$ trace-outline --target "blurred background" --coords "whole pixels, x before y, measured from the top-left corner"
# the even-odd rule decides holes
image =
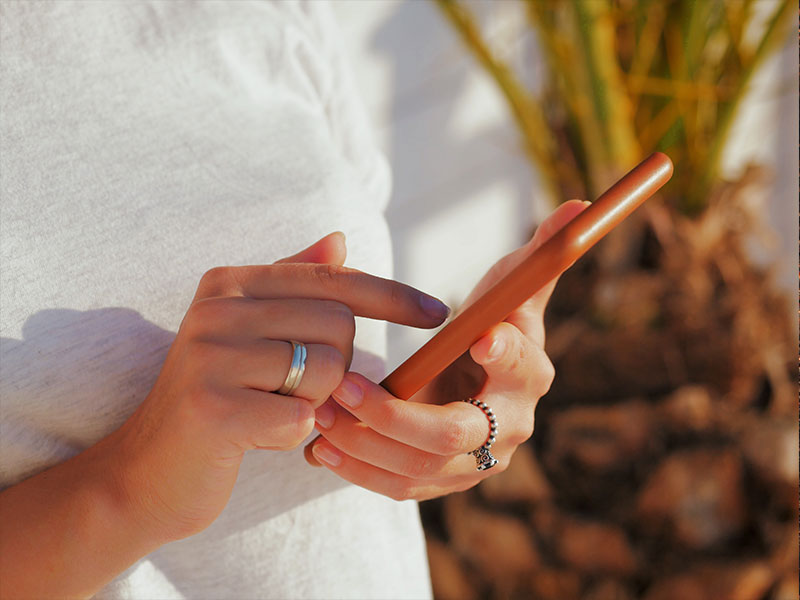
[[[662,149],[677,165],[673,181],[562,278],[548,310],[548,351],[558,371],[552,390],[539,404],[535,436],[518,451],[509,469],[468,492],[421,504],[436,598],[626,599],[794,599],[798,597],[798,483],[797,290],[798,48],[797,3],[780,0],[679,0],[465,1],[339,0],[333,3],[371,120],[394,172],[394,193],[387,217],[393,232],[396,276],[457,306],[490,264],[528,239],[537,222],[560,202],[572,197],[591,199],[650,152]],[[431,334],[395,328],[390,331],[390,369],[415,351]]]

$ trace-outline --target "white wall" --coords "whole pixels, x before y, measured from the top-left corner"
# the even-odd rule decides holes
[[[355,69],[357,83],[362,90],[380,145],[390,159],[394,178],[394,194],[387,215],[392,230],[396,278],[442,298],[452,306],[461,302],[486,269],[525,240],[534,221],[534,180],[527,163],[520,155],[518,136],[506,113],[505,103],[465,50],[432,2],[388,0],[338,0],[334,5]],[[389,368],[398,364],[431,337],[429,332],[391,326]]]
[[[740,116],[731,133],[731,137],[723,159],[723,171],[734,178],[751,162],[769,166],[774,177],[772,188],[763,200],[763,209],[776,235],[773,248],[755,248],[758,258],[773,267],[777,280],[792,294],[792,305],[798,296],[798,166],[800,162],[798,151],[800,124],[798,107],[800,100],[798,93],[798,45],[796,33],[798,29],[797,14],[783,48],[774,54],[752,81],[749,93],[740,110]],[[790,306],[794,321],[796,306]]]

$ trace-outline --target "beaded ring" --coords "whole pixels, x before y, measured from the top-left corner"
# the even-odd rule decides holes
[[[474,398],[462,400],[481,409],[487,417],[490,425],[490,429],[488,437],[484,444],[468,453],[476,457],[476,467],[478,471],[486,470],[494,466],[498,463],[497,459],[491,454],[490,449],[496,440],[498,428],[497,423],[497,419],[489,405],[481,401]]]

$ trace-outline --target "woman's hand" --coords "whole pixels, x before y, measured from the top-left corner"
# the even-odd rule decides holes
[[[212,269],[202,279],[151,393],[122,427],[78,455],[0,492],[0,576],[5,597],[88,597],[137,560],[167,542],[191,535],[209,525],[227,503],[244,453],[253,448],[286,449],[295,447],[312,431],[315,410],[339,384],[352,356],[354,314],[424,327],[436,326],[446,317],[447,307],[408,286],[342,267],[345,251],[342,234],[331,234],[299,254],[274,265]],[[308,353],[304,377],[292,397],[275,394],[287,377],[292,351],[287,339],[305,343]]]
[[[438,301],[402,284],[339,266],[344,261],[344,243],[341,235],[334,233],[300,254],[275,265],[213,269],[204,275],[152,391],[129,421],[114,435],[120,484],[142,516],[142,523],[150,523],[166,541],[187,536],[208,527],[228,501],[244,452],[253,449],[287,450],[298,446],[314,428],[314,412],[340,383],[352,357],[356,315],[422,327],[435,327],[446,317],[447,308]],[[307,360],[303,380],[291,397],[277,394],[290,368],[293,347],[286,340],[302,341],[307,346]],[[311,259],[328,264],[310,264]]]
[[[425,499],[467,489],[486,477],[505,469],[517,446],[532,436],[535,408],[539,398],[547,392],[554,376],[553,367],[544,351],[543,312],[556,282],[552,282],[474,344],[468,353],[409,401],[398,399],[376,384],[355,373],[348,373],[327,402],[316,410],[316,422],[321,435],[310,448],[314,458],[342,477],[356,484],[395,499]],[[583,210],[588,203],[572,201],[563,205],[542,223],[531,242],[498,262],[481,281],[466,301],[467,306],[554,233]],[[472,395],[491,407],[497,418],[498,434],[491,451],[500,463],[491,470],[477,471],[475,458],[468,454],[486,442],[489,434],[489,420],[482,410],[464,401]]]

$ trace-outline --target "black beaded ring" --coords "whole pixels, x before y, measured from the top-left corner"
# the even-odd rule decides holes
[[[496,439],[498,428],[497,423],[497,419],[492,410],[486,403],[474,398],[462,400],[481,409],[487,417],[490,425],[490,429],[488,437],[484,444],[469,453],[476,458],[476,466],[479,471],[486,470],[494,466],[498,463],[497,459],[491,454],[490,449]]]

